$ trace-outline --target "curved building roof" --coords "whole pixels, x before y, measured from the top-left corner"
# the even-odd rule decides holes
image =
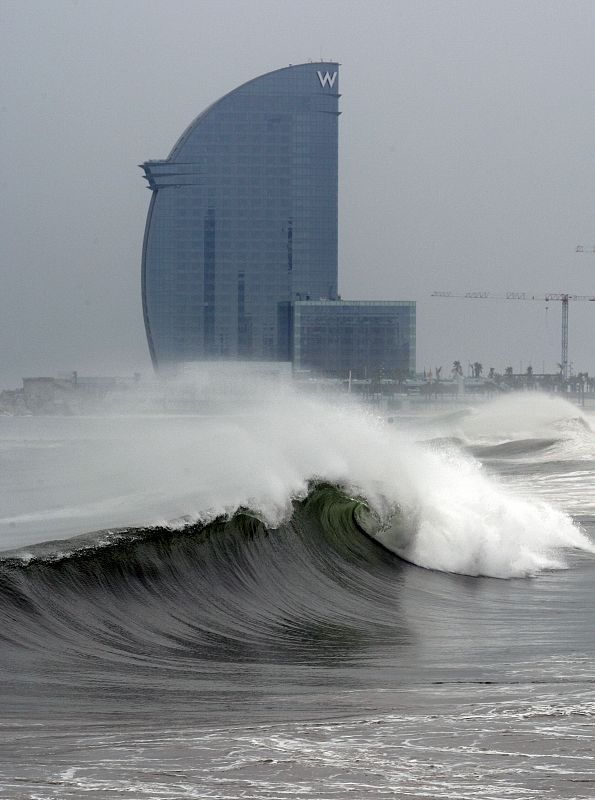
[[[336,72],[336,78],[328,88],[334,90],[332,95],[339,99],[338,84],[338,70],[339,64],[335,62],[309,62],[301,64],[292,65],[272,71],[256,78],[251,79],[217,100],[201,112],[188,126],[181,135],[173,147],[167,160],[175,160],[182,150],[185,142],[205,117],[218,107],[238,94],[248,94],[254,91],[259,94],[269,81],[273,87],[279,77],[284,79],[288,74],[294,83],[295,77],[303,71],[309,79],[313,67],[318,67],[316,73],[320,72],[323,76],[328,72],[332,79],[332,73]],[[311,94],[311,87],[307,87],[307,94]],[[287,85],[283,79],[283,86]],[[321,89],[327,88],[321,85]],[[329,91],[324,95],[330,95]]]
[[[317,62],[285,67],[249,81],[219,99],[195,118],[178,139],[167,159],[142,164],[153,195],[147,221],[143,251],[143,307],[150,350],[155,364],[202,359],[275,359],[288,357],[289,305],[295,299],[333,299],[337,292],[337,193],[339,65],[333,62]]]

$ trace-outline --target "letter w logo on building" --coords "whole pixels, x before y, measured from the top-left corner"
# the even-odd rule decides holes
[[[317,73],[320,83],[323,88],[328,85],[332,90],[337,76],[337,72],[333,72],[332,75],[328,72],[323,74],[321,71],[317,71]]]

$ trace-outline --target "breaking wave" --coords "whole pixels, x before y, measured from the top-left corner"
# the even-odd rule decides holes
[[[378,614],[379,603],[390,604],[403,563],[396,555],[423,566],[467,573],[509,577],[563,565],[560,555],[553,554],[560,546],[590,548],[586,538],[561,514],[508,498],[507,506],[493,489],[480,498],[475,508],[455,509],[462,495],[455,496],[445,512],[438,509],[445,499],[429,488],[427,506],[412,517],[400,506],[383,520],[364,499],[348,495],[345,488],[316,482],[302,499],[292,501],[290,518],[274,528],[249,509],[238,509],[232,516],[178,526],[105,531],[62,542],[49,542],[3,554],[0,564],[0,638],[20,648],[54,649],[55,655],[76,652],[78,657],[110,659],[137,658],[150,649],[152,658],[177,659],[190,648],[193,658],[248,660],[252,657],[282,659],[302,652],[305,637],[318,637],[330,654],[350,636],[350,648],[383,630],[385,624]],[[392,631],[397,609],[390,609]]]
[[[405,431],[362,409],[302,396],[288,389],[273,396],[265,393],[243,402],[241,411],[217,417],[159,417],[100,420],[94,437],[89,435],[95,421],[85,422],[85,454],[80,451],[73,469],[86,475],[90,484],[105,482],[106,464],[117,480],[117,504],[114,491],[101,501],[111,514],[107,525],[96,512],[101,503],[91,496],[85,504],[63,503],[31,513],[0,518],[0,527],[12,525],[17,542],[28,541],[18,527],[36,524],[37,552],[52,550],[53,544],[40,545],[41,534],[58,528],[67,516],[88,530],[90,519],[105,527],[128,528],[127,541],[145,541],[134,529],[162,530],[163,542],[183,528],[185,538],[225,519],[236,525],[244,512],[267,532],[293,525],[299,502],[312,503],[312,483],[332,486],[345,498],[358,498],[358,535],[367,534],[397,556],[427,569],[503,578],[527,576],[544,569],[563,568],[565,548],[592,549],[592,545],[566,512],[543,501],[524,495],[486,471],[479,460],[459,445],[460,439],[444,438],[440,446],[419,443],[419,431]],[[464,426],[467,443],[478,426],[473,446],[510,455],[539,453],[552,447],[552,428],[564,428],[566,442],[577,430],[569,422],[581,413],[566,403],[537,397],[530,408],[525,398],[488,405],[470,415],[456,417],[456,426]],[[352,541],[353,533],[344,519],[333,522],[334,537]],[[592,443],[593,436],[585,420],[579,422],[584,439]],[[123,533],[108,539],[110,547],[124,547]],[[335,506],[318,505],[321,514],[335,514]],[[524,437],[502,442],[514,429]],[[123,519],[113,515],[113,506],[127,511]],[[60,452],[60,447],[42,451],[45,458]],[[92,475],[99,468],[92,458],[99,459],[102,475]],[[533,417],[532,439],[525,438]],[[488,434],[493,444],[480,443]],[[57,550],[75,546],[62,543]],[[546,428],[551,438],[542,438]],[[21,557],[29,551],[21,546]]]

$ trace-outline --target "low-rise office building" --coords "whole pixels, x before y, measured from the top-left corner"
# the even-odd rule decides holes
[[[348,301],[307,300],[294,302],[291,309],[289,327],[289,348],[295,371],[307,370],[318,375],[341,378],[387,378],[415,373],[416,326],[416,303],[411,301]]]

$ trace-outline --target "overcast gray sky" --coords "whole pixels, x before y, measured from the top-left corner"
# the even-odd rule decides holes
[[[405,0],[353,2],[334,0],[169,0],[16,2],[0,0],[0,146],[2,151],[0,237],[0,388],[19,385],[21,377],[78,369],[81,374],[150,372],[140,301],[140,257],[149,194],[137,165],[148,158],[165,158],[182,130],[207,105],[246,80],[280,67],[322,57],[341,61],[340,176],[340,290],[345,299],[413,299],[418,301],[418,368],[479,360],[486,366],[553,370],[560,357],[560,304],[459,300],[430,298],[433,289],[543,292],[560,291],[595,295],[595,252],[575,253],[575,245],[595,246],[595,1],[497,0]],[[595,373],[595,303],[577,302],[570,305],[570,357],[575,367]]]

